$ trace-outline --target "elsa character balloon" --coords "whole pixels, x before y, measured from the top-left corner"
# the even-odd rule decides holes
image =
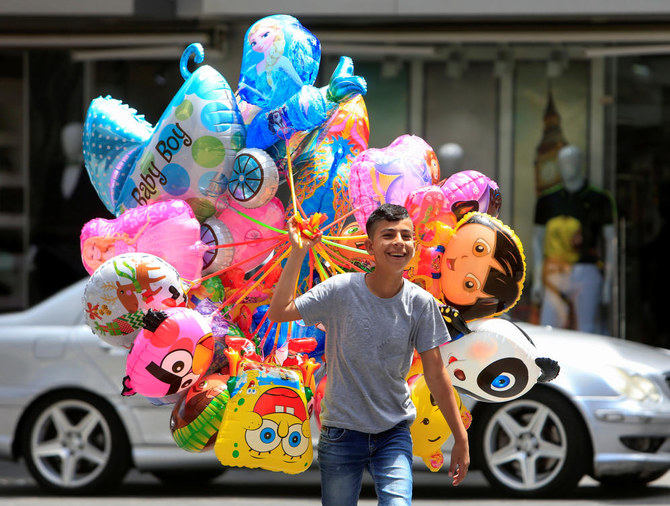
[[[319,89],[313,86],[318,72],[321,53],[319,41],[313,34],[303,27],[296,18],[286,15],[273,15],[261,19],[251,26],[245,36],[244,52],[237,95],[239,106],[247,126],[247,147],[265,149],[299,131],[309,131],[323,124],[339,103],[366,92],[366,84],[363,78],[353,75],[353,64],[350,58],[342,57],[338,66],[332,76],[328,86]]]
[[[282,28],[281,21],[289,16],[271,16],[257,21],[249,30],[244,44],[254,52],[247,58],[248,49],[245,53],[245,58],[252,60],[252,64],[258,57],[253,53],[258,53],[261,58],[255,65],[243,64],[243,72],[238,92],[246,101],[262,107],[275,107],[281,105],[285,99],[299,91],[304,84],[313,84],[320,56],[318,41],[294,50],[297,58],[307,62],[302,78],[297,72],[292,61],[285,56],[287,39]],[[303,54],[297,54],[299,50]],[[294,42],[292,37],[289,41]]]

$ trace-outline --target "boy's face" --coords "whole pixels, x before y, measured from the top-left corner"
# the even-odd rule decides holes
[[[408,218],[397,221],[379,221],[373,229],[372,237],[367,238],[365,244],[366,248],[369,254],[373,256],[375,260],[375,268],[391,272],[398,272],[402,273],[407,265],[413,257],[415,252],[413,224],[411,219]]]

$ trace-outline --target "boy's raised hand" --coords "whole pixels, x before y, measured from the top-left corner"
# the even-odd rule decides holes
[[[302,232],[301,228],[301,224],[298,217],[294,215],[288,220],[288,230],[289,240],[294,251],[302,251],[306,252],[320,242],[322,237],[322,233],[320,230],[314,233],[312,237],[309,237]]]

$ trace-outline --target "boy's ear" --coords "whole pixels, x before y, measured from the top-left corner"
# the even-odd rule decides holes
[[[373,255],[372,250],[372,240],[368,237],[367,237],[364,242],[364,244],[365,248],[368,253],[368,254]]]

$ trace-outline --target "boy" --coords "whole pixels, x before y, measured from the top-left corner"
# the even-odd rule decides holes
[[[292,297],[301,265],[308,250],[320,241],[320,236],[310,239],[299,235],[293,218],[289,223],[289,233],[292,249],[279,280],[269,310],[269,319],[278,322],[303,319],[307,325],[322,323],[326,329],[326,351],[327,379],[321,417],[322,430],[318,447],[318,460],[321,471],[322,503],[326,505],[356,505],[361,487],[363,470],[367,468],[374,480],[379,504],[410,504],[412,492],[412,443],[409,428],[415,416],[406,379],[414,348],[420,353],[427,384],[451,429],[455,440],[449,472],[455,486],[464,479],[469,466],[469,449],[467,436],[438,347],[450,339],[434,296],[403,278],[403,271],[414,254],[413,224],[405,207],[384,203],[370,215],[366,225],[366,250],[375,258],[375,270],[369,274],[350,273],[333,276],[297,298]]]

